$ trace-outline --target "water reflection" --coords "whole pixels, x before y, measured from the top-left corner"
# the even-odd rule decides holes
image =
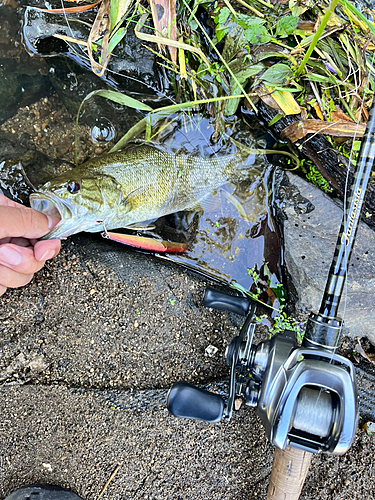
[[[188,245],[188,252],[181,254],[168,254],[159,256],[192,269],[204,275],[211,277],[228,284],[233,280],[249,290],[253,284],[253,279],[247,270],[255,269],[274,285],[281,280],[281,246],[279,230],[275,222],[270,209],[268,196],[262,196],[272,175],[272,168],[269,164],[259,176],[259,188],[252,193],[248,192],[248,198],[241,203],[246,212],[253,215],[246,220],[238,212],[236,208],[226,197],[220,196],[220,208],[212,211],[206,210],[195,214],[194,220],[185,231],[178,230],[184,223],[184,219],[189,218],[188,214],[182,213],[164,218],[161,224],[157,226],[156,231],[163,239],[177,237],[182,241],[181,234],[182,232]],[[227,186],[222,189],[227,189],[234,186]]]
[[[115,129],[112,123],[105,117],[95,118],[95,123],[92,127],[91,134],[93,142],[98,144],[105,143],[109,142],[114,139],[115,135]]]

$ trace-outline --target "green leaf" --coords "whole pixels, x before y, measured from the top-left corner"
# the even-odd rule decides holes
[[[152,110],[152,115],[150,114],[145,117],[130,129],[128,131],[113,147],[109,152],[114,152],[124,147],[129,141],[134,139],[144,132],[148,126],[148,124],[152,125],[151,118],[157,121],[164,118],[169,117],[174,113],[182,111],[184,109],[192,109],[197,106],[204,104],[242,98],[245,95],[241,95],[227,96],[201,100],[186,102]],[[76,125],[76,137],[77,133],[78,115],[77,114]]]
[[[188,22],[190,29],[194,31],[198,29],[198,25],[195,19],[191,19],[192,20]]]
[[[291,11],[293,16],[299,16],[309,9],[315,6],[315,1],[313,0],[289,0],[289,8]]]
[[[262,74],[260,78],[268,84],[273,85],[281,84],[290,77],[292,73],[289,67],[284,64],[278,63],[269,68]]]
[[[112,101],[129,107],[135,109],[146,111],[152,111],[151,107],[131,97],[121,93],[115,91],[100,89],[102,90],[97,90],[90,93],[84,99],[81,104],[89,99],[94,96],[98,96],[106,98]]]
[[[258,64],[254,64],[247,60],[243,58],[237,58],[230,62],[228,65],[230,69],[235,75],[238,80],[239,80],[240,84],[244,83],[251,77],[256,75],[266,67],[262,63]],[[230,93],[234,96],[236,94]]]
[[[233,23],[230,23],[229,26],[230,30],[225,40],[224,49],[223,47],[222,55],[223,59],[227,62],[231,61],[246,44],[247,42],[244,35],[244,30],[240,27]]]
[[[325,83],[336,84],[334,77],[330,76],[324,76],[313,73],[309,73],[304,77],[310,81],[314,81],[322,83]]]
[[[256,75],[261,72],[264,68],[263,64],[243,65],[243,59],[236,59],[228,65],[232,71],[235,75],[240,85],[245,86],[250,78]],[[225,107],[224,116],[230,116],[234,115],[240,102],[240,98],[236,99],[233,99],[227,102]],[[231,95],[235,95],[240,93],[240,89],[237,82],[232,78],[230,80],[230,91]]]
[[[285,288],[282,284],[277,284],[277,286],[275,287],[271,287],[271,289],[275,294],[278,299],[285,302],[285,301],[287,297],[287,292]]]
[[[221,41],[231,28],[230,24],[225,26],[224,25],[227,21],[229,18],[231,14],[230,10],[226,7],[224,7],[224,8],[220,10],[218,15],[214,17],[214,20],[217,25],[215,29],[215,33],[218,43]]]
[[[245,28],[245,29],[250,28],[255,25],[263,25],[266,21],[258,17],[251,17],[247,15],[241,14],[237,14],[235,21],[240,27]]]
[[[278,115],[277,113],[268,124],[269,127],[273,125],[277,122],[282,118],[283,118],[284,115],[280,113]]]
[[[279,37],[284,38],[289,35],[294,33],[297,27],[299,19],[297,16],[293,16],[289,15],[290,16],[281,17],[283,18],[279,19],[276,25],[276,36],[281,36]]]
[[[218,15],[214,17],[214,20],[217,25],[223,25],[228,19],[230,15],[231,14],[229,9],[226,6],[219,11]]]
[[[114,27],[117,21],[118,14],[119,8],[119,4],[118,0],[111,0],[110,5],[110,29],[111,31]]]
[[[262,46],[262,48],[257,51],[257,53],[252,56],[253,60],[258,63],[259,62],[268,58],[276,58],[274,57],[287,58],[289,54],[284,53],[280,51],[280,52],[269,50],[268,50],[271,44],[267,44]],[[263,52],[263,48],[265,49]]]
[[[255,24],[245,30],[244,35],[247,41],[252,44],[262,44],[267,43],[272,39],[271,35],[267,32],[267,30],[264,26],[257,24]]]
[[[126,27],[122,27],[117,30],[117,31],[111,38],[108,45],[108,53],[112,53],[116,46],[121,42],[122,38],[126,35],[127,31]]]
[[[218,27],[215,29],[215,33],[217,40],[218,43],[222,40],[227,33],[229,29],[230,28],[224,27]]]
[[[110,30],[112,31],[116,26],[119,27],[122,21],[130,9],[133,2],[133,0],[110,0],[110,13],[109,11],[110,19]]]

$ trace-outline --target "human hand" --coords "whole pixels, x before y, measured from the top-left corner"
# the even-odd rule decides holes
[[[45,215],[30,208],[25,207],[10,200],[0,193],[0,296],[4,294],[7,288],[17,288],[30,282],[35,272],[39,271],[46,261],[56,256],[60,249],[60,240],[51,240],[37,241],[37,239],[45,235],[58,223],[59,219]]]

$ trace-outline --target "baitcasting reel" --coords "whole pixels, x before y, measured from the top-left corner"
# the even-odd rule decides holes
[[[194,419],[215,423],[224,418],[229,421],[232,414],[235,398],[242,398],[246,405],[254,407],[262,421],[268,438],[272,444],[283,450],[287,445],[310,452],[324,451],[339,455],[345,453],[349,448],[353,440],[358,420],[357,391],[354,368],[351,362],[342,356],[335,354],[333,350],[310,345],[299,347],[293,332],[287,330],[257,345],[251,345],[256,323],[254,317],[255,305],[247,298],[233,296],[208,288],[202,301],[205,306],[223,309],[247,316],[239,336],[234,338],[226,351],[226,361],[231,368],[229,394],[226,403],[221,396],[193,386],[185,382],[176,382],[168,393],[167,406],[172,414],[178,417]]]

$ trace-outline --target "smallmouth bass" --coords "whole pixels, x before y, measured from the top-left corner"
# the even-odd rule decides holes
[[[30,195],[31,207],[43,213],[60,217],[60,223],[44,238],[54,238],[63,239],[80,231],[95,232],[127,227],[147,221],[155,220],[162,216],[184,210],[193,210],[215,190],[229,182],[242,177],[249,169],[254,162],[254,156],[236,153],[226,154],[205,158],[196,155],[171,152],[158,144],[132,144],[124,150],[93,159],[69,171],[46,183],[36,192]]]

